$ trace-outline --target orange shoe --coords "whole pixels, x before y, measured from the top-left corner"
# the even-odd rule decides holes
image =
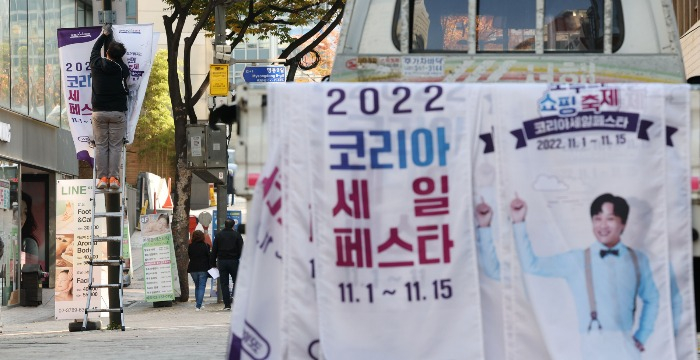
[[[120,184],[119,180],[115,177],[110,177],[109,183],[110,185],[110,189],[114,190],[118,190],[120,188]]]
[[[108,183],[107,177],[104,177],[100,178],[97,184],[97,189],[104,189],[107,187]]]

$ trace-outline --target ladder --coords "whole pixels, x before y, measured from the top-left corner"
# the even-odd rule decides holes
[[[105,312],[114,313],[118,312],[121,314],[120,319],[121,330],[125,331],[123,296],[124,280],[123,273],[125,261],[123,257],[123,227],[126,205],[126,198],[124,188],[125,181],[126,139],[122,146],[120,172],[120,188],[117,190],[111,190],[108,184],[107,189],[97,189],[96,166],[93,166],[93,186],[91,228],[90,257],[88,261],[89,267],[89,278],[87,299],[82,327],[83,331],[87,330],[88,314],[96,312],[99,313]],[[113,289],[118,289],[119,299],[119,307],[111,308],[102,308],[90,309],[92,290],[104,288]],[[113,212],[96,213],[96,200],[97,194],[114,194],[116,193],[120,194],[120,206],[119,211]],[[109,236],[95,236],[95,220],[98,218],[120,218],[119,235]],[[119,266],[119,282],[103,284],[93,283],[93,272],[95,267],[102,267],[105,266]],[[95,245],[102,242],[110,243],[111,242],[119,242],[119,258],[115,260],[103,259],[98,261],[95,257]]]

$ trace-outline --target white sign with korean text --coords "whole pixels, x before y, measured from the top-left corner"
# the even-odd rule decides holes
[[[92,199],[94,182],[90,179],[58,180],[56,194],[56,250],[55,263],[56,269],[55,296],[55,319],[82,319],[85,311],[89,281],[89,265],[91,246],[93,204]],[[90,309],[108,308],[107,289],[94,289],[90,301]],[[105,267],[93,267],[93,284],[107,284],[107,272]],[[106,260],[106,246],[104,242],[95,243],[94,252],[95,259]],[[98,218],[95,222],[95,236],[104,236],[106,232],[106,222],[104,218]],[[97,194],[95,212],[104,212],[104,195]],[[98,313],[89,313],[90,317],[97,317]]]
[[[311,224],[318,251],[316,259],[316,285],[318,297],[321,349],[339,359],[368,359],[483,358],[481,314],[472,209],[471,174],[471,145],[477,133],[478,121],[476,115],[466,116],[464,109],[478,109],[478,93],[477,89],[447,84],[358,84],[332,85],[305,89],[287,87],[286,97],[302,94],[315,101],[296,100],[325,117],[324,121],[309,126],[312,138],[322,139],[317,148],[311,148],[309,152],[314,169]],[[417,328],[424,334],[441,334],[437,336],[416,336]],[[301,118],[291,123],[304,123]]]
[[[149,214],[140,216],[140,223],[143,240],[142,249],[143,253],[145,298],[149,302],[175,300],[175,288],[179,286],[177,279],[177,272],[173,240],[170,228],[170,222],[168,214]]]
[[[688,87],[684,85],[639,84],[569,85],[525,84],[333,83],[329,84],[288,84],[268,89],[268,128],[272,150],[254,197],[254,210],[237,283],[229,358],[398,359],[450,358],[623,359],[694,358],[696,347],[691,253],[690,140]]]
[[[10,210],[10,181],[8,180],[0,180],[0,209]]]

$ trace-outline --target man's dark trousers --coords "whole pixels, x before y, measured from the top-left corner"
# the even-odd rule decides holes
[[[220,275],[219,282],[220,280],[220,287],[222,290],[222,295],[225,307],[230,307],[233,294],[229,291],[229,275],[234,283],[233,288],[235,291],[235,284],[239,260],[231,259],[218,259],[217,263],[217,267],[219,271]]]

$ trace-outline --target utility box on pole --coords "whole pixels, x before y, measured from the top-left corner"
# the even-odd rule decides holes
[[[225,185],[227,178],[227,145],[225,127],[224,125],[217,125],[220,130],[213,130],[207,125],[188,125],[186,130],[187,142],[187,163],[192,172],[206,182],[218,185]]]

